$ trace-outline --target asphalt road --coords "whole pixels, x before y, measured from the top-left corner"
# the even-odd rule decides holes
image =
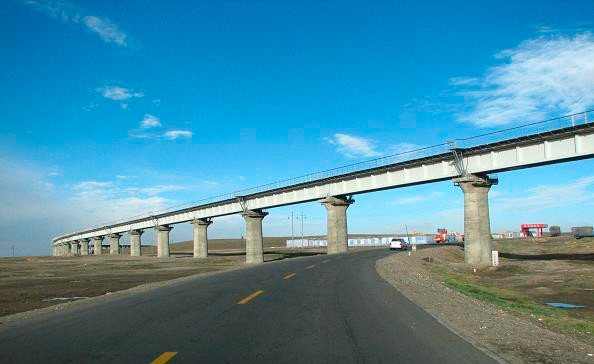
[[[335,255],[298,258],[193,279],[138,294],[115,297],[107,303],[76,306],[22,322],[0,325],[0,363],[150,363],[156,359],[155,363],[427,363],[454,364],[496,362],[450,331],[384,281],[375,271],[375,260],[392,253],[386,250],[371,250]]]

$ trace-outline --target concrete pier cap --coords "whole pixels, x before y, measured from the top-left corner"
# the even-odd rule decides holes
[[[477,175],[470,174],[453,179],[454,184],[462,189],[464,196],[464,242],[465,262],[474,267],[486,267],[491,265],[491,236],[488,197],[488,193],[492,185],[498,184],[498,179],[490,177],[486,175]]]
[[[145,232],[141,229],[135,229],[129,231],[130,237],[130,256],[141,256],[141,235]]]
[[[173,228],[168,225],[159,225],[154,228],[157,230],[157,257],[170,257],[169,237],[169,233]]]
[[[263,253],[262,219],[269,214],[260,210],[246,210],[241,214],[246,222],[246,264],[258,264],[264,262]]]
[[[329,196],[320,201],[327,211],[327,254],[334,254],[346,252],[348,251],[348,231],[346,210],[351,204],[355,202],[351,196]]]
[[[193,258],[208,258],[208,244],[207,229],[210,224],[212,224],[212,220],[209,218],[203,218],[199,219],[192,220],[193,228]]]

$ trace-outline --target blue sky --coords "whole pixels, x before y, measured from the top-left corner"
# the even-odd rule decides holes
[[[0,255],[7,255],[14,244],[17,254],[48,254],[51,237],[72,230],[299,175],[484,132],[594,108],[594,29],[592,1],[504,1],[302,2],[188,2],[45,1],[5,1],[0,4],[0,169]],[[565,228],[594,222],[594,162],[584,161],[499,174],[500,182],[490,195],[492,230],[519,230],[520,223],[556,223]],[[403,225],[431,233],[437,226],[462,231],[462,193],[449,182],[360,195],[349,209],[351,233],[390,233],[403,231]],[[306,213],[305,234],[325,233],[325,210],[317,202],[271,210],[264,222],[265,235],[290,235],[287,216],[293,211]],[[243,222],[238,216],[217,219],[208,232],[212,238],[242,236]],[[174,240],[191,239],[191,227],[179,225],[172,234]]]

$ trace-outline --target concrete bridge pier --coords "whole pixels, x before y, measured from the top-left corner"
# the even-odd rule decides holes
[[[80,255],[85,255],[83,256],[89,255],[89,240],[88,238],[84,238],[79,240],[80,244]]]
[[[130,237],[130,256],[141,256],[141,235],[143,234],[143,230],[139,229],[137,229],[129,231]]]
[[[173,228],[167,225],[161,225],[156,227],[157,233],[157,257],[170,257],[169,237],[169,233]]]
[[[329,196],[321,201],[327,211],[327,254],[333,254],[347,252],[348,250],[348,237],[347,216],[346,211],[350,204],[354,202],[353,198]]]
[[[79,255],[79,245],[77,241],[72,241],[70,244],[70,251],[71,255],[75,256]]]
[[[464,194],[464,242],[465,262],[475,267],[486,267],[491,265],[491,236],[489,212],[488,195],[491,186],[498,183],[497,179],[492,179],[486,176],[478,175],[467,175],[453,180],[454,184],[460,187]]]
[[[109,235],[110,241],[110,254],[113,255],[119,255],[120,253],[120,239],[122,235],[123,234],[117,233],[113,233]]]
[[[193,258],[206,258],[208,255],[208,245],[207,230],[208,226],[212,223],[212,219],[197,219],[192,222],[193,226]]]
[[[246,222],[246,263],[251,264],[264,263],[263,252],[263,245],[262,222],[263,218],[269,214],[260,210],[248,210],[241,214]]]
[[[99,237],[94,237],[92,238],[93,244],[93,254],[96,255],[101,255],[102,253],[102,244],[104,237],[102,236],[97,236]]]

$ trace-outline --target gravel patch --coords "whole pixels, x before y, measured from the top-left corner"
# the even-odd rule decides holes
[[[505,311],[494,305],[464,295],[441,284],[439,278],[426,267],[427,263],[423,258],[439,257],[441,249],[448,249],[442,247],[417,251],[410,254],[394,254],[377,261],[376,268],[381,277],[449,328],[478,347],[494,353],[510,363],[594,363],[594,346],[571,337],[551,331],[538,325],[538,317],[524,317]]]

